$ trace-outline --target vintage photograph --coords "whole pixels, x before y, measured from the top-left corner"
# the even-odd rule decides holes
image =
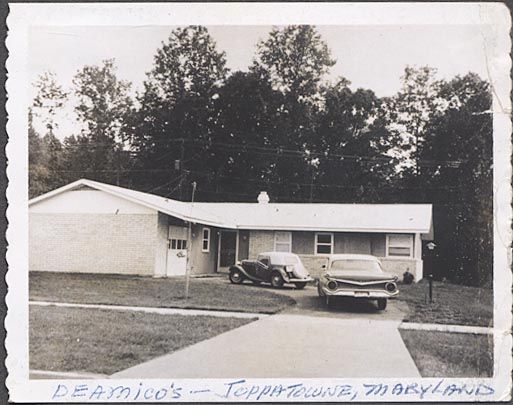
[[[75,386],[72,380],[143,379],[231,379],[216,396],[238,400],[272,400],[276,389],[248,388],[243,379],[385,379],[430,380],[429,388],[397,383],[365,387],[372,394],[416,394],[415,401],[430,395],[492,395],[498,349],[494,340],[494,289],[503,269],[494,267],[494,253],[502,247],[494,236],[497,214],[494,204],[494,115],[498,100],[490,71],[491,55],[481,22],[405,23],[291,23],[205,22],[182,23],[178,18],[170,24],[98,23],[91,19],[81,23],[29,24],[24,34],[26,53],[24,124],[27,153],[26,175],[28,338],[28,380],[54,382],[48,401],[102,400],[179,400],[185,392],[175,384],[161,389],[109,389],[101,385]],[[284,385],[274,400],[360,400],[369,393],[342,385],[331,386]],[[442,378],[459,379],[461,385],[442,383]]]

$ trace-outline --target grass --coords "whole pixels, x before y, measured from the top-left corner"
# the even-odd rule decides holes
[[[458,285],[445,282],[433,282],[433,302],[429,304],[428,287],[428,282],[424,280],[415,284],[399,286],[400,292],[396,299],[407,303],[409,310],[404,320],[408,322],[486,326],[493,326],[493,290],[488,288],[481,288]]]
[[[189,299],[184,300],[185,288],[185,280],[181,278],[158,278],[116,275],[55,273],[47,272],[31,272],[29,278],[29,292],[30,300],[41,301],[139,306],[186,308],[265,313],[270,314],[278,312],[286,307],[296,303],[292,298],[263,289],[231,284],[227,278],[210,278],[206,279],[196,278],[191,278]]]
[[[54,307],[44,307],[30,306],[30,321],[29,360],[31,369],[51,371],[68,371],[110,374],[212,337],[252,321],[253,320],[227,317],[163,315],[133,312]]]
[[[424,331],[400,330],[401,335],[422,377],[493,377],[493,346],[492,337],[488,335],[480,335]]]

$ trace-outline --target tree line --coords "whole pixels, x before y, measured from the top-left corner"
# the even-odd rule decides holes
[[[391,97],[377,97],[371,89],[351,89],[348,79],[326,80],[330,69],[336,62],[327,45],[314,26],[274,27],[266,38],[258,43],[253,61],[246,71],[228,71],[225,52],[218,49],[207,28],[200,26],[175,28],[157,51],[141,91],[132,95],[131,84],[117,78],[115,62],[109,59],[96,66],[85,66],[75,74],[71,89],[64,89],[54,74],[45,72],[35,84],[37,93],[29,110],[29,194],[33,197],[80,178],[92,179],[182,200],[190,200],[191,182],[197,182],[196,199],[204,201],[255,201],[259,190],[267,190],[273,202],[414,203],[433,203],[436,249],[424,249],[430,269],[436,278],[446,278],[463,283],[485,285],[492,281],[492,125],[490,84],[472,73],[446,80],[438,79],[434,67],[405,67],[401,89]],[[79,131],[60,140],[55,135],[58,125],[58,111],[73,102]],[[36,117],[45,129],[37,132],[32,124]]]

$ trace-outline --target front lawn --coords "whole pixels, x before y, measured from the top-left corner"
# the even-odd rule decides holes
[[[50,371],[69,371],[111,374],[164,354],[172,352],[251,322],[251,319],[245,319],[226,317],[168,315],[123,311],[97,310],[78,308],[48,307],[31,306],[29,313],[30,318],[29,361],[31,369]]]
[[[493,348],[492,335],[480,335],[426,331],[400,330],[401,335],[422,377],[493,377]]]
[[[189,299],[185,300],[185,278],[159,278],[115,275],[93,274],[81,274],[38,272],[29,272],[29,295],[31,301],[43,301],[116,305],[202,309],[265,313],[270,314],[278,312],[286,307],[296,303],[292,298],[279,294],[272,293],[269,288],[230,284],[227,278],[191,278]]]
[[[487,326],[491,327],[493,323],[493,290],[488,288],[481,288],[458,285],[445,282],[433,282],[433,303],[429,302],[428,287],[428,281],[424,280],[415,284],[399,286],[400,292],[396,299],[407,303],[409,310],[404,321],[409,322]]]

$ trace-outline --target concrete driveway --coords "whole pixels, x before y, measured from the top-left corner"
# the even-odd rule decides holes
[[[284,313],[321,317],[334,317],[340,319],[352,319],[387,320],[394,320],[399,321],[403,320],[408,310],[406,303],[395,299],[389,299],[386,310],[382,311],[378,311],[375,301],[360,300],[339,298],[327,307],[324,299],[318,297],[317,287],[313,285],[309,285],[301,290],[296,289],[291,285],[286,285],[282,288],[278,289],[266,284],[256,285],[246,282],[237,287],[243,289],[260,289],[279,294],[289,296],[295,300],[296,304],[285,309]],[[229,283],[228,279],[220,282]]]
[[[341,377],[352,378],[375,377],[421,377],[403,342],[397,329],[403,314],[393,301],[386,312],[379,311],[366,302],[355,310],[341,304],[328,311],[319,305],[319,300],[313,300],[311,286],[304,290],[281,290],[287,294],[295,294],[298,305],[284,313],[270,316],[183,349],[114,374],[113,378],[284,378],[288,377],[307,378],[334,378]]]
[[[389,299],[386,310],[382,311],[378,310],[375,301],[359,300],[349,298],[339,297],[328,306],[326,305],[325,300],[319,297],[315,286],[310,285],[302,290],[298,290],[292,287],[286,286],[281,289],[271,289],[271,291],[277,293],[289,296],[295,300],[297,304],[286,309],[285,313],[325,317],[335,317],[339,319],[364,319],[381,321],[386,320],[391,320],[402,321],[407,311],[407,307],[406,303],[393,299]],[[255,288],[271,288],[262,285]]]

